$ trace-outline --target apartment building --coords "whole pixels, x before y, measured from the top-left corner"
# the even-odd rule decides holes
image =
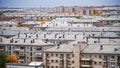
[[[120,48],[119,43],[117,44],[89,44],[84,41],[77,41],[67,44],[62,45],[51,48],[44,51],[44,67],[47,68],[119,68],[120,66]]]
[[[55,46],[54,44],[50,43],[46,43],[40,39],[35,38],[37,37],[33,38],[29,38],[31,37],[27,35],[20,35],[20,34],[14,37],[10,38],[8,38],[0,37],[0,53],[4,53],[10,55],[16,54],[18,59],[18,63],[29,63],[33,61],[42,61],[42,54],[43,56],[42,51]]]

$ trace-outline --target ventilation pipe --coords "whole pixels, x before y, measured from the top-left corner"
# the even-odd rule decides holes
[[[100,50],[103,50],[103,45],[100,45]]]

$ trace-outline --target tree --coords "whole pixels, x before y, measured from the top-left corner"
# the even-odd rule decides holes
[[[7,55],[5,54],[0,54],[0,68],[5,68],[5,65],[7,61],[6,57],[7,59]]]
[[[17,59],[17,55],[15,54],[13,55],[8,55],[7,60],[9,63],[17,62],[18,60]]]
[[[0,12],[0,16],[4,15],[3,14],[3,12]]]
[[[80,19],[82,17],[80,16],[75,16],[75,18]]]
[[[12,55],[8,55],[8,56],[5,54],[0,54],[0,68],[5,68],[5,64],[9,62],[9,63],[13,63],[19,61],[17,59],[17,55],[16,54]]]

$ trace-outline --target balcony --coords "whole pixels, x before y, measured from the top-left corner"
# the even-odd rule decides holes
[[[109,65],[103,65],[103,67],[107,67]]]
[[[71,59],[71,57],[66,57],[69,59]]]
[[[35,52],[35,56],[38,57],[42,57],[42,52]]]
[[[50,65],[50,62],[45,63],[48,65]]]
[[[81,58],[81,60],[88,61],[92,61],[92,59],[90,58]]]
[[[24,59],[20,59],[17,61],[24,61]]]
[[[115,59],[110,58],[110,61],[115,61]]]
[[[91,65],[87,65],[81,64],[81,67],[91,68],[93,66]]]
[[[62,61],[61,63],[60,61],[59,65],[63,65]]]
[[[4,50],[4,48],[0,48],[0,50]]]
[[[65,57],[60,57],[58,58],[63,59]]]
[[[34,56],[38,57],[42,57],[42,55],[37,54]]]
[[[16,49],[18,48],[14,49],[16,51],[20,51],[20,49]]]
[[[25,56],[25,53],[20,53],[19,56]]]

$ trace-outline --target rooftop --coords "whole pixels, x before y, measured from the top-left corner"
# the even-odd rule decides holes
[[[81,53],[98,53],[102,54],[100,53],[105,54],[103,53],[107,54],[105,53],[110,54],[119,54],[120,52],[120,45],[119,47],[120,44],[110,45],[112,44],[96,44],[86,45],[87,44],[81,46]],[[77,44],[78,41],[75,41],[71,43],[58,46],[45,50],[45,52],[73,52],[74,48],[74,44]],[[102,45],[102,50],[101,48]]]

